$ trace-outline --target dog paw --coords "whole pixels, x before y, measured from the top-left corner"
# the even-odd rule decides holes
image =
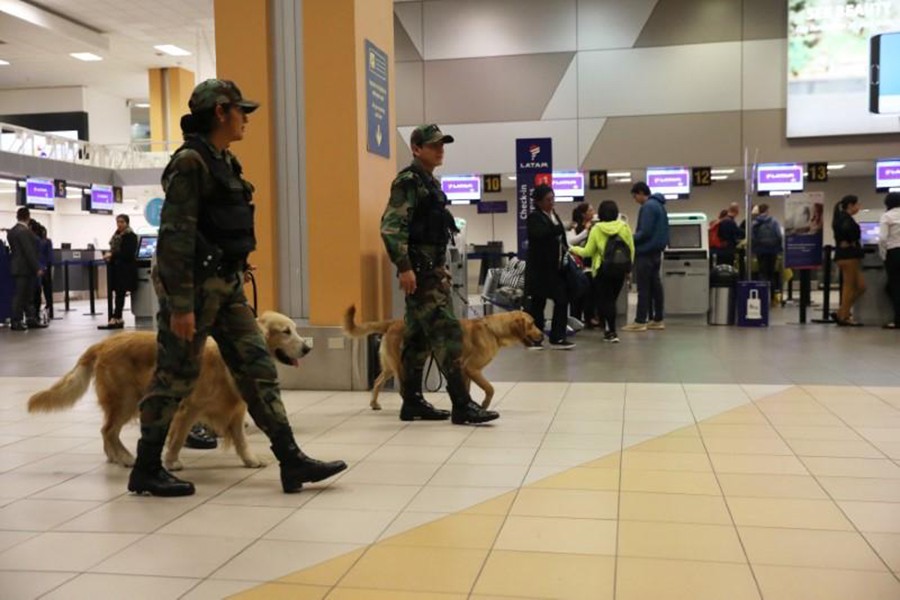
[[[120,463],[123,467],[127,467],[130,468],[134,466],[135,462],[135,460],[133,456],[129,455],[127,457],[120,461]]]
[[[165,468],[169,471],[179,471],[184,469],[183,465],[180,460],[176,460],[172,461],[166,460],[165,463]]]
[[[382,408],[380,404],[376,403],[370,405],[371,409],[375,411],[379,411],[383,409]]]
[[[254,456],[242,459],[245,467],[248,468],[261,468],[266,466],[265,462]]]
[[[491,403],[491,400],[487,400],[487,399],[482,402],[481,407],[483,409],[488,409]]]

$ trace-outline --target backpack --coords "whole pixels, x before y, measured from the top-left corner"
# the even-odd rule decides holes
[[[719,249],[724,248],[725,244],[719,236],[719,232],[720,220],[717,220],[710,225],[709,230],[709,247],[712,249]]]
[[[769,219],[765,221],[758,221],[753,225],[755,234],[753,242],[758,247],[762,249],[775,249],[780,247],[780,235],[774,220]]]
[[[631,271],[632,264],[631,255],[631,251],[627,243],[618,234],[613,234],[607,240],[604,250],[603,259],[600,265],[601,273],[616,276],[623,276]]]

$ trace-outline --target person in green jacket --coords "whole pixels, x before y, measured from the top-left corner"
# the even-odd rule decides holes
[[[592,228],[585,247],[571,246],[570,251],[579,256],[591,259],[594,286],[593,293],[600,323],[604,328],[604,342],[619,343],[616,327],[616,302],[634,261],[635,249],[632,232],[627,223],[619,219],[619,210],[617,204],[611,200],[601,202],[597,213],[599,222]]]

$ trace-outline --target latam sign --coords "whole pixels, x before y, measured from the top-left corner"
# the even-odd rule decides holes
[[[878,161],[876,164],[876,188],[880,191],[886,191],[895,188],[900,188],[900,159],[892,160]]]
[[[482,181],[480,176],[448,176],[441,178],[441,187],[449,201],[469,201],[481,199],[481,189]]]
[[[804,188],[804,170],[802,164],[762,164],[758,165],[757,174],[757,191],[762,193],[767,192],[801,192]]]
[[[689,168],[683,167],[649,167],[647,170],[647,177],[646,182],[653,193],[657,193],[667,196],[685,196],[690,194],[691,172]]]

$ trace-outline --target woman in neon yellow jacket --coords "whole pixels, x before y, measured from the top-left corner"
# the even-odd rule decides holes
[[[601,202],[597,213],[599,221],[592,228],[585,247],[572,246],[569,251],[579,256],[591,258],[594,287],[593,294],[596,304],[596,311],[600,321],[595,324],[604,326],[604,341],[614,343],[619,342],[616,329],[616,302],[634,261],[635,250],[632,232],[628,224],[619,219],[619,210],[617,204],[611,200]]]

